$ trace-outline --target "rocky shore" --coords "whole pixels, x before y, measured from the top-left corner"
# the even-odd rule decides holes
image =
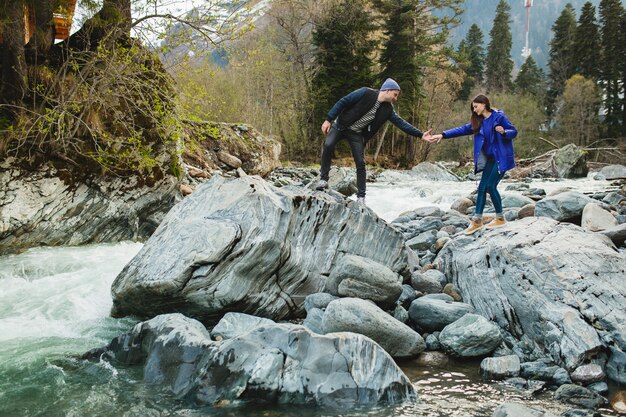
[[[142,366],[145,381],[160,386],[182,399],[205,404],[225,405],[235,401],[265,401],[336,408],[416,401],[419,394],[394,361],[412,359],[431,351],[457,358],[479,358],[481,377],[524,389],[553,391],[554,399],[571,407],[568,416],[593,416],[596,409],[609,407],[608,383],[623,387],[626,382],[626,280],[626,166],[609,166],[596,174],[598,179],[613,181],[607,190],[589,195],[568,188],[549,192],[533,186],[532,173],[507,184],[503,202],[508,225],[469,236],[460,233],[468,224],[475,200],[471,194],[455,201],[449,210],[426,206],[405,212],[389,223],[379,218],[371,209],[345,198],[354,192],[354,175],[351,169],[332,169],[329,192],[312,191],[317,172],[312,169],[274,169],[264,178],[250,175],[222,150],[212,169],[189,165],[182,185],[170,177],[151,190],[135,184],[84,184],[71,189],[53,171],[25,175],[9,167],[3,171],[1,249],[6,253],[38,244],[70,244],[148,238],[143,248],[118,276],[112,286],[114,316],[132,315],[144,320],[100,349],[85,354],[85,358],[109,360],[114,366]],[[407,172],[374,171],[368,180],[390,183],[403,176],[432,182],[462,180],[438,164],[424,163]],[[494,411],[494,416],[550,415],[507,402]],[[580,172],[580,162],[557,158],[559,175]],[[621,391],[611,397],[613,411],[623,411],[625,393]]]
[[[448,212],[432,206],[405,212],[388,225],[366,207],[345,199],[338,190],[323,194],[306,188],[311,171],[297,170],[273,180],[282,182],[279,189],[259,177],[215,178],[200,186],[170,212],[156,232],[116,279],[112,289],[116,314],[133,314],[147,318],[176,311],[201,321],[210,331],[209,350],[240,343],[254,347],[243,356],[259,358],[268,347],[249,341],[264,332],[286,332],[299,341],[320,335],[339,337],[357,333],[376,343],[392,359],[413,358],[426,351],[438,351],[457,358],[482,358],[481,373],[486,380],[501,380],[519,388],[553,389],[555,399],[578,409],[592,410],[608,406],[608,381],[622,386],[626,381],[626,312],[622,306],[626,293],[624,243],[626,188],[617,181],[610,191],[589,196],[568,189],[548,195],[522,181],[508,186],[529,191],[505,200],[508,225],[473,236],[462,235],[474,206],[470,195],[454,203]],[[201,381],[215,381],[211,369],[221,365],[227,382],[235,375],[252,385],[251,392],[236,386],[205,397],[210,402],[254,399],[259,391],[279,402],[332,404],[313,392],[327,388],[316,376],[314,384],[299,388],[304,397],[282,392],[283,382],[270,383],[285,373],[279,365],[264,376],[268,385],[257,387],[255,365],[247,368],[236,361],[231,366],[215,355],[196,366],[185,384],[193,386]],[[385,384],[378,386],[376,395],[359,396],[359,383],[334,388],[335,405],[389,402]],[[381,378],[369,357],[354,358],[367,373],[368,385]],[[127,345],[114,341],[102,351],[115,362]],[[493,415],[532,415],[514,411],[515,406],[503,404]],[[322,362],[313,360],[313,373],[333,372]],[[413,394],[394,392],[394,400],[413,401]],[[334,357],[335,339],[321,357]],[[339,189],[349,181],[336,176],[332,184]],[[292,359],[283,347],[272,345],[288,361]],[[137,329],[121,338],[125,340],[136,338]],[[195,387],[182,396],[199,395]],[[592,411],[577,411],[578,415],[593,415]],[[169,321],[167,314],[156,318]],[[149,359],[152,348],[144,349]]]

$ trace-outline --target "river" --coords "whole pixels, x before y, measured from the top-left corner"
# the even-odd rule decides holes
[[[478,374],[479,361],[449,361],[427,364],[414,360],[402,362],[400,366],[415,385],[420,398],[417,404],[342,411],[322,410],[310,407],[233,405],[225,408],[200,407],[174,398],[152,386],[142,383],[141,368],[114,367],[106,362],[93,363],[81,360],[79,356],[90,349],[104,345],[117,335],[130,329],[137,321],[131,318],[115,319],[108,316],[111,306],[110,286],[116,275],[141,248],[141,243],[124,242],[115,244],[52,248],[33,248],[21,254],[0,257],[0,416],[81,416],[270,416],[281,417],[362,416],[383,416],[465,417],[490,416],[498,405],[506,400],[523,402],[527,406],[547,409],[559,414],[568,408],[551,400],[551,391],[536,395],[497,383],[482,382]],[[436,205],[446,210],[456,198],[467,195],[475,186],[474,182],[453,182],[437,183],[414,180],[400,174],[395,181],[368,185],[368,205],[384,219],[390,221],[402,212],[422,206]],[[565,186],[586,192],[602,191],[608,188],[607,182],[588,179],[553,182],[535,182],[530,186],[543,188],[547,191]],[[615,416],[608,410],[601,410],[603,416]]]

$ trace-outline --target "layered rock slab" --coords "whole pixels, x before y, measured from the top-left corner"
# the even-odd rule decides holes
[[[570,371],[588,361],[599,352],[623,352],[626,348],[626,310],[622,307],[626,294],[626,258],[615,249],[609,241],[602,236],[587,233],[580,227],[546,218],[525,218],[511,223],[504,228],[488,231],[477,237],[458,237],[447,244],[438,255],[437,261],[439,268],[461,291],[464,301],[472,305],[479,314],[490,319],[499,325],[507,342],[521,359],[528,360],[548,356],[558,364]]]
[[[276,320],[302,317],[304,297],[323,290],[327,278],[345,255],[355,255],[375,262],[400,275],[407,275],[407,256],[402,236],[365,207],[337,200],[325,193],[309,193],[302,189],[275,188],[260,178],[252,176],[229,180],[215,176],[172,209],[142,249],[117,277],[112,286],[113,315],[135,314],[144,317],[176,311],[207,322],[216,321],[227,312],[235,311]]]

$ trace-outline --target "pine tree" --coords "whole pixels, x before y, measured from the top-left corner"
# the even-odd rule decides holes
[[[446,43],[449,25],[458,23],[458,17],[462,11],[459,6],[463,0],[375,0],[374,4],[383,16],[383,30],[385,39],[379,61],[382,70],[380,76],[381,81],[388,77],[395,79],[402,88],[402,94],[397,106],[403,118],[416,126],[420,125],[420,106],[423,96],[424,69],[435,62],[441,61],[440,56],[447,56],[448,51],[442,47]],[[404,164],[411,165],[417,158],[416,141],[412,138],[405,138]]]
[[[624,122],[623,97],[624,92],[623,77],[623,66],[625,52],[623,29],[624,9],[619,0],[601,0],[599,7],[601,30],[601,41],[602,55],[600,63],[600,78],[604,91],[605,124],[607,128],[607,135],[614,137],[624,134]]]
[[[515,81],[516,88],[519,93],[532,95],[536,97],[541,97],[545,92],[545,83],[543,71],[539,68],[531,54],[526,60],[522,66]]]
[[[576,66],[573,70],[587,78],[598,79],[599,75],[599,69],[598,64],[601,58],[600,53],[601,52],[599,30],[596,18],[596,9],[590,2],[586,2],[582,7],[581,12],[575,32],[573,48],[573,59]]]
[[[561,95],[563,91],[565,83],[574,73],[575,68],[574,49],[573,51],[576,28],[576,21],[575,10],[569,2],[559,16],[552,27],[553,34],[553,38],[550,43],[550,58],[548,66],[550,70],[549,81],[548,104],[549,113],[553,114],[557,97]]]
[[[482,82],[485,60],[485,56],[483,44],[483,33],[475,23],[470,28],[465,39],[461,41],[457,50],[458,59],[464,62],[466,76],[464,80],[463,85],[459,94],[459,99],[465,101],[469,98],[471,91],[474,87]]]
[[[511,18],[510,17],[510,7],[506,1],[500,0],[497,7],[493,25],[490,33],[491,40],[489,44],[486,60],[486,71],[485,75],[487,88],[490,92],[505,91],[511,87],[511,73],[513,69],[513,61],[511,57],[512,37],[510,29]]]
[[[313,44],[317,47],[315,59],[320,68],[312,80],[312,86],[314,94],[314,105],[316,118],[312,121],[314,125],[318,125],[324,119],[327,112],[337,100],[351,91],[360,87],[374,85],[373,65],[369,55],[376,49],[376,42],[372,37],[374,28],[372,16],[367,10],[363,1],[341,0],[332,6],[317,25],[313,34]]]

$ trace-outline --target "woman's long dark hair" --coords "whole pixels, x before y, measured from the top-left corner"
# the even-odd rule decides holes
[[[475,97],[470,104],[471,115],[471,119],[470,121],[473,133],[477,133],[479,131],[482,123],[483,117],[482,115],[478,115],[474,112],[472,104],[475,103],[485,104],[486,110],[491,112],[490,100],[484,95],[480,94]]]

